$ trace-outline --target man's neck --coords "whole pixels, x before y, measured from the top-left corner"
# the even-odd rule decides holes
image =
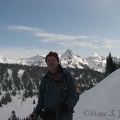
[[[53,69],[55,70],[51,70],[50,69],[51,73],[55,73],[59,70],[57,69]]]

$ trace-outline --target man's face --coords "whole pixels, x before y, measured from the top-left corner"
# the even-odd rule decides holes
[[[48,56],[47,59],[46,63],[47,63],[48,68],[52,71],[55,71],[57,68],[58,62],[56,58],[52,56]]]

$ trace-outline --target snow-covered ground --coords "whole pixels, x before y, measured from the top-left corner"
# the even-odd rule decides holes
[[[78,103],[75,108],[74,120],[120,120],[120,69],[119,69],[107,77],[102,81],[99,83],[94,87],[88,91],[84,92],[80,97],[80,99]]]
[[[72,120],[120,120],[120,69],[119,69],[107,77],[102,81],[96,85],[96,86],[89,90],[84,92],[80,97],[80,99],[77,104],[75,108],[74,119]],[[14,110],[16,111],[16,115],[20,117],[21,118],[27,117],[32,112],[35,105],[33,103],[34,98],[37,104],[37,99],[36,97],[27,99],[27,100],[22,102],[22,100],[21,98],[17,96],[18,97],[13,97],[13,101],[7,105],[5,105],[1,108],[0,109],[0,120],[8,120],[11,114],[11,111]]]
[[[16,112],[16,116],[19,116],[19,118],[23,118],[21,119],[28,117],[31,112],[32,112],[34,107],[35,107],[35,103],[34,105],[33,102],[34,98],[37,104],[37,98],[35,97],[26,99],[26,101],[22,101],[22,100],[23,99],[18,96],[11,98],[13,99],[12,102],[11,102],[6,105],[5,105],[1,108],[0,109],[0,120],[9,120],[7,119],[11,116],[11,112],[14,110]]]

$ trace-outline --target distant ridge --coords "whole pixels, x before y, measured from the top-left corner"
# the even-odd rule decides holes
[[[68,67],[75,68],[84,69],[86,67],[90,67],[88,68],[92,69],[96,71],[103,72],[105,71],[106,62],[106,58],[102,56],[97,54],[98,53],[94,53],[90,56],[86,58],[83,58],[78,55],[74,54],[72,50],[69,49],[67,50],[62,54],[58,56],[60,56],[60,60],[63,67]],[[16,64],[29,65],[37,65],[45,67],[46,65],[44,58],[45,58],[45,55],[39,55],[33,56],[29,58],[21,58],[17,60],[11,60],[0,55],[0,63]],[[120,57],[114,57],[113,59],[118,62],[120,62]]]

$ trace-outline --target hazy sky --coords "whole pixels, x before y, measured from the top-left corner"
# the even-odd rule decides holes
[[[0,55],[1,55],[10,59],[14,59],[30,57],[37,55],[47,54],[50,51],[55,51],[61,54],[65,52],[67,49],[71,49],[74,53],[83,57],[87,57],[94,53],[98,53],[99,55],[106,56],[110,53],[114,56],[120,56],[120,0],[0,0]]]

